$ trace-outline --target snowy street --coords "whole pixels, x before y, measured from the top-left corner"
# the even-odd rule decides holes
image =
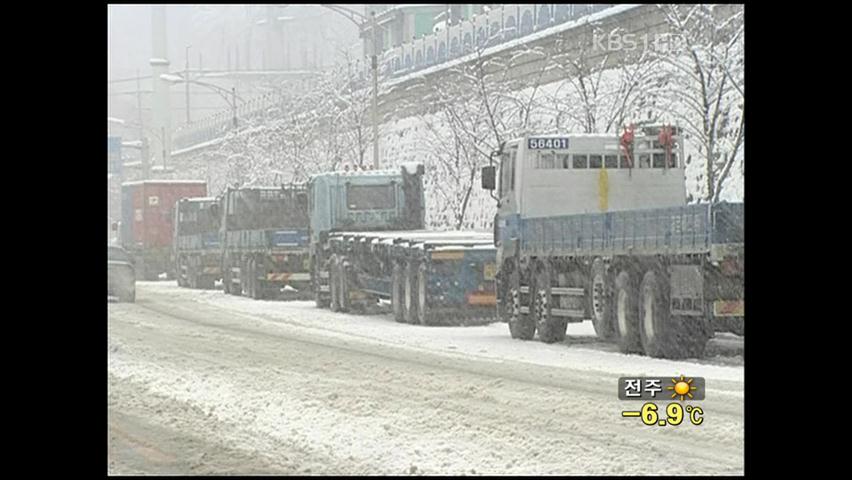
[[[466,327],[428,327],[396,323],[390,314],[364,315],[334,313],[304,301],[261,301],[225,295],[221,290],[202,291],[176,287],[175,282],[137,282],[136,303],[108,303],[108,469],[110,474],[215,474],[244,473],[353,475],[376,474],[476,475],[481,474],[742,474],[744,469],[743,401],[744,397],[743,338],[724,334],[710,341],[706,358],[686,361],[661,360],[619,353],[615,346],[596,341],[590,322],[569,325],[566,343],[549,345],[511,339],[505,323]],[[681,375],[706,377],[707,399],[694,403],[703,407],[705,420],[702,425],[645,426],[639,418],[622,418],[622,410],[638,410],[643,402],[618,400],[617,378],[625,375],[674,377]]]

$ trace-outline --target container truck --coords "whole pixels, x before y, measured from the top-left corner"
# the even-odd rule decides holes
[[[173,257],[175,262],[174,270],[179,286],[193,288],[212,289],[221,277],[220,261],[221,257],[219,234],[220,224],[216,197],[198,197],[196,198],[182,198],[175,205],[175,223],[173,243],[174,249]]]
[[[309,184],[311,269],[317,306],[338,311],[365,310],[382,299],[390,300],[396,321],[422,324],[455,323],[468,318],[493,318],[496,301],[494,280],[496,251],[488,232],[429,231],[424,229],[424,196],[422,186],[423,165],[407,163],[399,169],[324,173],[311,177]]]
[[[653,357],[677,358],[702,356],[708,340],[717,330],[744,334],[744,203],[687,204],[681,137],[676,127],[650,126],[638,130],[626,129],[621,135],[591,134],[527,136],[506,142],[491,157],[499,157],[499,183],[495,164],[482,169],[482,186],[498,201],[493,236],[497,251],[497,277],[498,315],[509,324],[511,337],[529,341],[537,333],[543,343],[564,341],[567,323],[591,318],[598,338],[617,341],[621,352],[644,353]]]
[[[207,193],[206,182],[195,180],[147,180],[123,183],[121,187],[121,216],[119,242],[134,259],[137,279],[156,280],[163,272],[170,278],[174,278],[173,261],[173,207],[180,198],[189,197],[204,197]]]
[[[244,294],[256,300],[283,294],[292,298],[310,297],[311,277],[309,271],[308,222],[308,204],[307,191],[304,184],[275,187],[255,187],[227,188],[218,199],[218,212],[221,216],[220,235],[221,268],[225,293],[237,295]]]

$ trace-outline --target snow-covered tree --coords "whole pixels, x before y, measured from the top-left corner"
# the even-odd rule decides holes
[[[673,34],[673,52],[659,52],[659,59],[668,68],[664,109],[685,129],[697,149],[703,172],[699,176],[701,198],[707,201],[718,201],[735,163],[744,161],[741,157],[744,139],[744,27],[742,6],[730,5],[659,5]]]

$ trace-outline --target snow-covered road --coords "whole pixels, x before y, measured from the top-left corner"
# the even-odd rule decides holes
[[[668,361],[618,353],[613,346],[597,342],[588,322],[569,326],[567,343],[556,345],[511,340],[505,324],[465,327],[426,327],[395,323],[390,315],[347,315],[316,309],[311,302],[256,301],[212,291],[181,290],[172,282],[138,282],[136,304],[108,304],[109,466],[110,473],[470,474],[734,474],[743,472],[743,348],[741,338],[723,336],[712,341],[710,358],[692,361]],[[624,375],[681,375],[707,377],[707,399],[699,403],[706,413],[703,425],[648,427],[635,418],[621,418],[621,410],[639,408],[642,404],[617,400],[617,377]]]

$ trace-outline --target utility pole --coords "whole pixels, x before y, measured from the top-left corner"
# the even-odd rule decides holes
[[[167,172],[166,171],[166,157],[167,159],[166,150],[166,143],[165,141],[161,141],[162,148],[163,168],[163,173]],[[165,127],[161,127],[161,133],[162,139],[165,139]]]
[[[237,113],[236,94],[235,87],[232,87],[232,102],[233,122],[233,126],[236,128],[238,124],[237,121]]]
[[[190,124],[189,115],[189,48],[193,45],[186,45],[186,65],[184,68],[184,77],[182,77],[186,79],[186,124],[188,125]]]
[[[143,136],[141,139],[141,143],[140,154],[142,158],[142,180],[147,180],[150,176],[150,154],[148,138]]]
[[[190,116],[190,100],[189,63],[189,50],[192,45],[187,45],[185,51],[185,74],[186,84],[185,88],[186,96],[186,122],[188,126],[191,123]]]
[[[141,95],[140,76],[139,70],[137,68],[137,105],[139,120],[138,119],[139,127],[139,135],[142,145],[140,150],[142,171],[142,179],[147,180],[150,174],[150,156],[148,148],[148,142],[144,132],[143,121],[143,116]]]
[[[379,165],[378,110],[377,104],[378,86],[378,37],[377,26],[375,16],[375,11],[371,11],[371,25],[373,37],[373,54],[371,59],[373,78],[372,107],[373,139],[373,169],[378,171]]]

